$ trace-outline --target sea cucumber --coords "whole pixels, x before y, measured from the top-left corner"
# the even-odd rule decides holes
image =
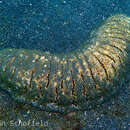
[[[112,95],[116,93],[120,87],[125,77],[129,72],[129,56],[130,34],[130,18],[121,14],[111,16],[111,17],[104,21],[101,27],[94,31],[93,38],[88,42],[90,42],[89,46],[83,45],[74,51],[66,53],[56,54],[52,54],[48,52],[42,52],[37,50],[15,49],[11,49],[11,48],[0,50],[0,89],[8,92],[14,100],[25,103],[30,104],[39,108],[46,111],[63,112],[71,110],[91,109],[93,106],[101,104],[105,99],[109,99]]]

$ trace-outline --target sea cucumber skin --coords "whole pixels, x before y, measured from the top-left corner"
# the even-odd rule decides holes
[[[80,107],[86,106],[84,107],[92,106],[89,104],[94,104],[99,103],[103,98],[110,97],[112,93],[117,91],[118,88],[120,88],[122,82],[126,71],[129,73],[129,58],[130,36],[130,18],[126,16],[122,15],[115,15],[107,19],[104,23],[95,33],[95,37],[90,41],[89,47],[83,46],[76,50],[70,53],[62,54],[51,54],[48,52],[42,52],[37,50],[15,49],[4,49],[0,51],[0,81],[1,87],[9,91],[13,97],[24,102],[28,102],[33,103],[39,106],[45,106],[49,104],[54,104],[58,107],[62,106],[63,107],[74,105]]]

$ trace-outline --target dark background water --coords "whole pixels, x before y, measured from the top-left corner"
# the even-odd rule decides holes
[[[9,0],[0,0],[0,49],[9,47],[14,48],[41,49],[42,51],[59,52],[63,52],[70,51],[77,48],[88,39],[90,34],[91,30],[101,23],[101,21],[113,14],[120,13],[124,13],[130,15],[130,0],[65,0]]]

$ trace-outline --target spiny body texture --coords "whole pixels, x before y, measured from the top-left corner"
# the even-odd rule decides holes
[[[85,45],[74,51],[70,53],[62,54],[51,54],[48,52],[42,52],[34,50],[16,49],[4,49],[0,51],[0,88],[8,91],[12,97],[18,101],[28,103],[38,107],[44,110],[53,111],[64,111],[69,109],[78,110],[85,108],[90,108],[96,104],[100,104],[103,100],[108,98],[117,91],[120,87],[123,81],[126,74],[129,73],[129,57],[130,35],[130,18],[126,16],[122,15],[116,15],[109,18],[104,22],[102,26],[97,29],[94,34],[93,39],[88,42],[90,42],[89,46]]]

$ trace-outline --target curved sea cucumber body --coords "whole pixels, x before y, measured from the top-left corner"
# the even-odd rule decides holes
[[[94,104],[99,104],[106,98],[110,97],[120,87],[124,77],[124,72],[128,71],[129,65],[129,56],[130,34],[130,18],[126,16],[122,15],[116,15],[107,19],[103,25],[95,32],[95,36],[90,42],[90,46],[84,46],[70,53],[62,54],[51,54],[48,52],[43,52],[34,50],[18,49],[4,49],[0,51],[0,80],[1,88],[8,91],[12,96],[12,97],[18,101],[30,103],[40,107],[46,110],[50,108],[50,111],[61,109],[64,112],[65,108],[70,109],[69,107],[77,106],[76,109],[85,108],[91,108]],[[49,107],[53,104],[56,107],[54,108]]]

